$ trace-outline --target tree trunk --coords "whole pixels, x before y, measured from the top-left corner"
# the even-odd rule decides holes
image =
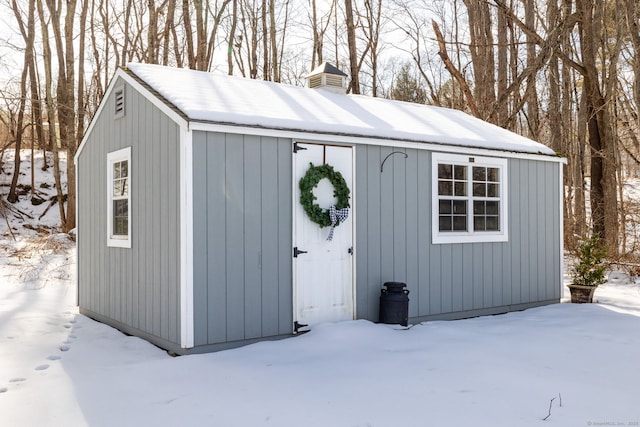
[[[449,72],[459,85],[465,97],[469,109],[474,116],[480,118],[481,114],[475,101],[475,97],[462,73],[458,70],[450,59],[447,52],[444,38],[436,22],[432,20],[432,24],[439,47],[438,55],[440,56]]]
[[[43,162],[41,170],[46,171],[48,167],[46,152],[46,147],[43,130],[42,113],[42,108],[38,85],[38,79],[36,65],[33,52],[34,47],[32,42],[30,58],[29,74],[31,98],[30,104],[31,104],[32,123],[34,124],[37,142],[37,146],[43,150]],[[35,37],[35,0],[30,0],[28,31]]]
[[[49,123],[49,130],[47,133],[49,141],[49,145],[53,154],[53,177],[56,187],[56,193],[58,200],[58,212],[60,215],[60,224],[66,224],[67,221],[63,203],[64,197],[62,190],[62,183],[60,177],[60,159],[58,155],[58,147],[56,129],[52,124],[56,122],[56,106],[53,100],[53,95],[51,91],[53,84],[52,63],[53,53],[49,41],[49,28],[42,3],[42,0],[37,0],[38,12],[38,16],[40,16],[40,25],[42,29],[42,47],[45,78],[45,104],[47,108],[47,120]]]
[[[147,40],[147,47],[146,62],[152,64],[157,64],[158,62],[157,42],[158,38],[158,18],[159,10],[156,8],[154,0],[148,0],[148,17]]]
[[[85,61],[86,23],[88,11],[88,0],[81,0],[79,20],[78,46],[79,50],[78,55],[78,74],[76,104],[78,106],[76,126],[75,130],[69,137],[69,143],[67,146],[67,179],[68,183],[67,216],[66,232],[76,227],[76,178],[75,155],[84,134],[85,118],[85,84],[84,80],[85,72]],[[73,34],[72,30],[68,30],[65,35],[73,40]],[[70,92],[74,89],[70,88]]]
[[[586,168],[585,162],[586,158],[587,125],[588,117],[587,98],[583,87],[578,114],[577,137],[572,145],[573,149],[570,156],[570,161],[573,166],[573,179],[575,194],[575,201],[574,206],[576,227],[574,235],[581,238],[586,237],[587,226],[586,207],[586,190],[585,186]]]
[[[526,99],[527,101],[527,119],[529,136],[536,141],[539,139],[539,120],[538,95],[536,86],[537,82],[537,72],[533,72],[527,79]],[[525,5],[525,23],[527,27],[535,31],[536,4],[536,0],[526,0]],[[535,39],[528,33],[526,37],[527,49],[527,55],[526,57],[527,67],[534,67],[537,59]]]
[[[67,0],[66,5],[66,11],[63,34],[60,19],[60,12],[53,0],[47,0],[56,46],[58,62],[58,79],[57,92],[58,120],[61,144],[67,151],[67,155],[75,153],[76,147],[75,122],[75,105],[74,92],[75,76],[74,63],[75,65],[73,30],[76,5],[76,0]],[[72,155],[67,160],[67,209],[66,218],[62,223],[63,232],[68,232],[75,227],[75,169]],[[59,203],[64,205],[64,200],[59,196]]]
[[[206,23],[207,21],[206,16],[208,12],[208,6],[203,5],[203,0],[194,0],[194,6],[196,17],[196,52],[195,69],[201,71],[207,71],[208,67],[207,48],[207,30]]]
[[[207,50],[206,63],[208,64],[207,69],[210,70],[212,66],[214,50],[217,42],[216,38],[218,33],[218,30],[224,16],[225,9],[232,0],[224,0],[220,7],[217,11],[214,16],[214,21],[212,30],[209,39]]]
[[[313,41],[313,45],[311,63],[311,69],[313,69],[322,62],[322,39],[320,38],[319,25],[318,21],[316,0],[312,0],[311,4],[312,10],[312,23]]]
[[[276,23],[275,16],[275,0],[269,0],[270,33],[271,55],[271,67],[273,79],[274,82],[280,82],[281,80],[279,66],[278,52],[277,33]]]
[[[15,148],[14,167],[12,179],[7,197],[7,200],[11,203],[15,203],[18,201],[17,190],[18,179],[20,175],[21,158],[20,153],[24,131],[24,116],[27,98],[27,81],[30,69],[34,63],[33,59],[35,31],[34,27],[35,1],[29,0],[27,23],[26,29],[19,7],[16,2],[16,0],[12,0],[12,8],[25,43],[25,47],[23,63],[23,68],[20,83],[20,95],[18,115],[16,124],[15,135]]]
[[[68,0],[65,19],[66,65],[66,80],[64,86],[65,96],[63,97],[66,102],[61,104],[65,111],[64,115],[59,115],[61,124],[61,140],[66,141],[67,157],[67,219],[66,224],[63,224],[63,231],[67,232],[75,228],[76,222],[76,194],[75,165],[74,158],[77,148],[77,138],[75,125],[76,121],[76,101],[74,97],[75,73],[74,69],[75,63],[74,44],[75,42],[73,30],[77,0]],[[82,10],[81,15],[86,17],[86,11]],[[79,37],[84,40],[84,33]],[[83,9],[86,9],[86,0]],[[78,104],[82,101],[78,99]]]
[[[639,22],[640,16],[640,6],[637,0],[625,0],[626,21],[634,52],[633,59],[633,71],[634,75],[633,90],[634,98],[636,106],[640,106],[640,26]],[[640,129],[640,114],[637,114],[637,121],[636,126]]]
[[[190,9],[189,0],[183,0],[182,6],[183,18],[183,23],[185,30],[185,39],[187,54],[187,62],[190,69],[195,69],[196,64],[195,53],[193,42],[193,31],[191,23]]]
[[[166,16],[165,25],[163,32],[163,50],[162,65],[168,65],[169,63],[170,42],[174,33],[175,29],[175,25],[174,20],[175,16],[176,0],[168,0]]]
[[[559,63],[557,55],[553,54],[549,62],[548,86],[549,88],[549,102],[547,116],[548,114],[550,137],[550,147],[555,151],[561,153],[565,152],[562,139],[562,118],[560,102],[561,85],[560,78]],[[559,12],[556,0],[551,0],[547,2],[547,22],[551,25],[558,25]]]
[[[267,81],[271,81],[271,68],[269,62],[270,58],[269,51],[269,39],[268,35],[267,14],[268,10],[267,0],[262,0],[261,14],[262,32],[263,58],[263,79]]]
[[[497,82],[498,92],[498,98],[505,94],[508,86],[508,76],[509,72],[508,55],[508,27],[507,25],[508,19],[505,11],[499,8],[497,12],[497,32],[498,42],[497,51],[498,65],[497,74],[498,78]],[[509,115],[508,102],[504,102],[497,108],[497,124],[500,126],[505,126]]]
[[[233,54],[235,42],[235,35],[237,24],[237,4],[238,0],[233,0],[232,11],[232,17],[231,28],[229,34],[228,49],[227,53],[228,75],[233,75]]]
[[[49,32],[44,10],[41,0],[37,0],[38,13],[40,17],[43,39],[43,58],[45,74],[45,103],[47,107],[47,112],[49,127],[48,135],[49,141],[53,154],[54,180],[55,181],[61,225],[66,224],[66,215],[64,207],[64,197],[61,182],[61,173],[59,163],[59,156],[56,129],[52,124],[56,122],[56,108],[52,94],[53,81],[52,74],[52,50],[49,43]]]
[[[615,141],[610,124],[610,113],[599,83],[599,65],[596,59],[599,47],[595,42],[600,39],[600,32],[603,16],[593,0],[581,0],[577,3],[581,15],[580,26],[580,45],[583,63],[585,92],[587,101],[588,138],[590,147],[591,163],[591,203],[593,232],[598,234],[604,241],[613,255],[618,252],[617,215],[617,188],[613,153]]]
[[[488,2],[484,0],[463,0],[468,10],[469,21],[470,37],[471,41],[470,48],[474,74],[474,97],[480,114],[480,118],[490,121],[495,122],[495,117],[489,117],[488,113],[493,107],[496,101],[495,90],[495,78],[494,45],[491,13]]]
[[[356,94],[360,94],[359,70],[358,65],[357,44],[356,46],[355,28],[352,4],[352,0],[345,0],[345,17],[347,30],[347,34],[349,53],[350,68],[351,80],[350,85],[351,93]]]

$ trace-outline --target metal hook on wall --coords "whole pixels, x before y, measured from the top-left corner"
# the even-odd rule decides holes
[[[395,154],[400,154],[404,155],[405,159],[409,157],[408,156],[406,153],[399,151],[395,151],[390,153],[384,158],[384,159],[381,164],[381,168],[380,169],[381,173],[383,172],[383,168],[384,164],[389,157]]]

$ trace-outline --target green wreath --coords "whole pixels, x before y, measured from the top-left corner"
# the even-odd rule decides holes
[[[299,180],[300,195],[300,202],[308,216],[310,220],[318,224],[321,228],[331,226],[331,221],[328,209],[323,209],[313,201],[317,199],[313,194],[313,190],[323,178],[327,178],[334,187],[334,197],[337,197],[336,209],[341,209],[350,207],[349,202],[350,191],[345,180],[340,172],[334,170],[332,166],[328,164],[315,167],[311,162],[305,176]]]

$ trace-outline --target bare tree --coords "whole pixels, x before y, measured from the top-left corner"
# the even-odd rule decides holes
[[[56,97],[58,108],[57,113],[61,145],[66,148],[67,158],[67,213],[61,208],[62,231],[68,231],[75,228],[75,169],[74,158],[77,142],[75,124],[76,124],[74,86],[75,88],[75,71],[74,34],[73,29],[77,0],[67,0],[66,5],[66,10],[63,10],[62,5],[56,4],[54,0],[46,0],[47,5],[51,19],[58,63],[58,73]],[[59,195],[59,204],[63,207],[64,200]],[[64,27],[61,21],[64,12]],[[84,34],[78,36],[84,37]]]
[[[537,76],[538,69],[528,75],[526,86],[526,106],[527,112],[526,116],[528,127],[528,133],[531,138],[535,140],[539,140],[539,98],[537,90],[537,85],[538,81]],[[526,60],[527,68],[536,68],[537,56],[535,38],[530,34],[526,34],[526,41],[527,48],[526,53]],[[537,13],[535,0],[525,0],[525,25],[536,32],[536,26],[535,24]]]
[[[184,42],[186,43],[187,61],[189,68],[204,71],[208,71],[212,64],[219,28],[227,7],[231,2],[231,0],[214,1],[196,0],[183,0],[182,5],[182,18],[185,34]],[[166,37],[172,35],[177,37],[174,31],[174,24],[167,19],[166,27],[164,32]],[[172,20],[174,12],[172,2],[175,0],[170,0],[168,10]]]
[[[238,14],[238,0],[233,0],[233,6],[231,28],[229,33],[228,48],[227,55],[228,71],[228,75],[233,75],[233,65],[234,61],[233,58],[234,48],[238,47],[236,41],[236,33]],[[239,44],[241,48],[242,42],[240,38]]]
[[[495,118],[487,112],[496,104],[495,84],[494,35],[492,24],[493,21],[489,3],[484,0],[463,0],[468,10],[470,38],[470,53],[473,67],[474,87],[473,86],[475,100],[481,118],[491,121],[495,121]]]
[[[52,64],[53,52],[49,43],[50,36],[48,22],[43,5],[42,0],[37,0],[37,7],[41,25],[43,45],[43,59],[45,74],[45,103],[47,112],[47,116],[49,145],[51,147],[53,154],[54,179],[56,186],[58,205],[61,222],[63,229],[66,222],[66,213],[64,207],[64,197],[61,182],[61,173],[59,159],[59,151],[55,127],[56,117],[56,108],[52,92],[52,87],[54,86],[52,74]]]
[[[593,0],[577,0],[576,4],[580,15],[579,27],[580,31],[580,50],[582,58],[582,75],[584,79],[584,94],[586,102],[587,123],[591,162],[591,188],[590,192],[593,232],[599,234],[607,244],[610,251],[618,252],[618,212],[615,149],[616,140],[611,126],[613,122],[610,113],[608,102],[612,94],[604,92],[600,82],[616,76],[607,75],[612,70],[600,66],[596,57],[601,48],[597,43],[601,36],[604,14],[603,8]],[[620,47],[614,47],[610,59],[614,64]],[[604,89],[612,90],[607,84]],[[604,75],[600,76],[600,69]]]
[[[632,86],[636,108],[637,127],[640,128],[640,114],[637,114],[638,108],[640,105],[640,21],[640,4],[634,0],[625,0],[624,2],[626,23],[627,23],[627,31],[630,37],[634,52],[633,57],[633,64],[634,80]]]
[[[509,70],[508,55],[509,49],[508,34],[509,18],[503,9],[499,8],[497,11],[497,39],[498,37],[497,54],[498,65],[497,72],[497,82],[498,96],[501,97],[507,92]],[[497,124],[500,126],[506,126],[509,115],[509,102],[503,102],[498,106],[497,113]]]
[[[331,21],[331,17],[334,15],[336,7],[336,0],[332,0],[329,9],[324,16],[319,16],[317,5],[317,0],[311,0],[311,19],[313,38],[313,45],[311,63],[311,69],[324,62],[323,50],[324,44],[324,38]]]
[[[262,0],[261,13],[262,36],[263,52],[263,80],[271,80],[271,73],[269,49],[269,41],[267,19],[267,10],[268,12],[267,0]],[[271,0],[269,0],[269,5],[271,4]]]
[[[17,190],[17,185],[20,172],[20,167],[21,161],[20,152],[24,130],[24,119],[27,97],[27,83],[29,71],[34,65],[33,55],[34,49],[35,27],[35,0],[30,0],[28,6],[28,12],[27,23],[25,27],[21,12],[16,0],[12,0],[12,8],[20,29],[22,36],[25,41],[25,45],[23,67],[20,83],[20,96],[16,127],[15,128],[15,150],[14,169],[11,183],[7,199],[11,203],[15,203],[18,201]]]
[[[352,2],[352,0],[345,0],[345,19],[347,30],[348,47],[349,51],[350,74],[351,80],[349,84],[349,90],[354,94],[360,94],[359,68],[358,65],[358,55],[356,41],[354,17]]]
[[[280,82],[280,71],[279,66],[280,62],[279,57],[275,11],[275,0],[269,0],[269,17],[270,21],[269,38],[271,46],[271,71],[274,82]],[[265,58],[267,57],[269,53],[265,51]],[[283,26],[283,32],[286,27],[286,25]],[[265,59],[265,63],[267,62]]]
[[[362,71],[362,63],[367,56],[370,62],[369,64],[371,75],[371,88],[372,96],[378,97],[378,89],[379,77],[378,73],[381,44],[380,36],[383,29],[383,22],[382,15],[383,5],[382,0],[364,0],[363,4],[364,8],[364,12],[358,12],[360,25],[365,43],[365,50],[361,53],[360,62],[357,67]]]

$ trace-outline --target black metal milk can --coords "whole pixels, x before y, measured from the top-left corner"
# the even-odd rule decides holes
[[[385,288],[381,289],[379,317],[379,322],[387,324],[399,324],[406,327],[408,323],[408,317],[409,291],[406,287],[406,284],[402,282],[385,282],[384,285]]]

